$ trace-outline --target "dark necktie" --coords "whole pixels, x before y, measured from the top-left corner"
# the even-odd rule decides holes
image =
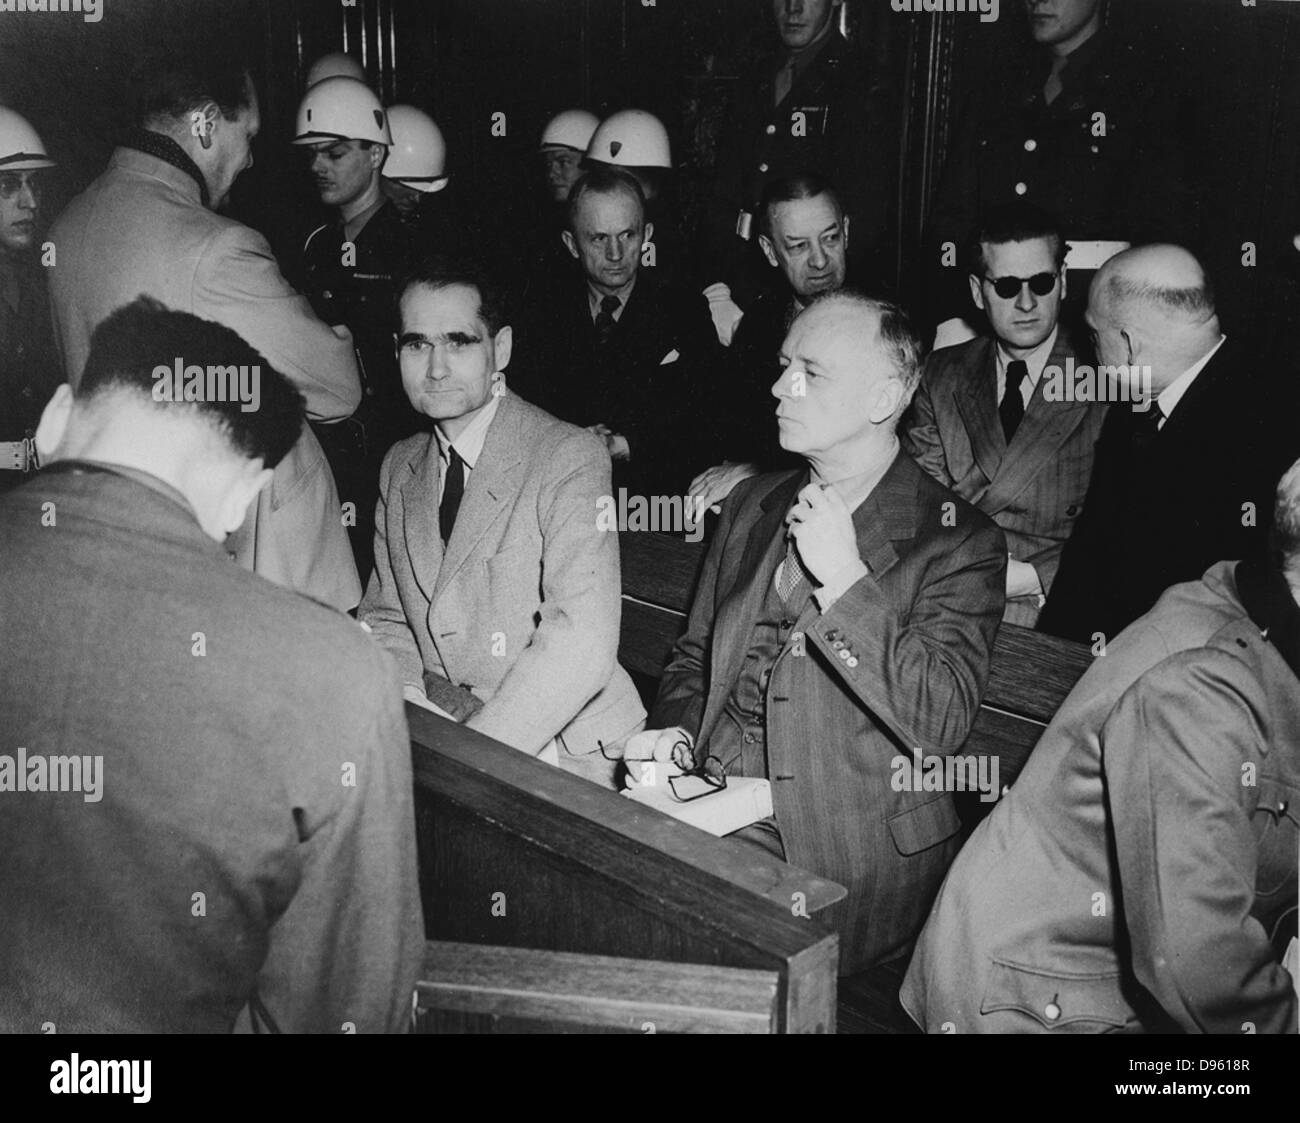
[[[621,307],[621,301],[617,296],[607,295],[601,299],[600,310],[595,317],[594,324],[597,344],[602,345],[608,342],[614,331],[617,322],[614,317],[614,313]]]
[[[1150,448],[1156,439],[1161,421],[1165,417],[1157,402],[1153,401],[1149,409],[1143,412],[1135,412],[1132,429],[1132,443],[1135,450],[1144,451]]]
[[[803,601],[811,589],[812,581],[811,576],[799,557],[795,540],[792,536],[787,539],[787,549],[784,561],[779,572],[777,584],[778,595],[783,604],[789,607],[795,607]]]
[[[464,462],[453,446],[448,445],[449,456],[443,492],[439,510],[440,531],[444,546],[449,542],[464,492]]]
[[[1024,417],[1025,409],[1022,393],[1023,382],[1028,378],[1027,364],[1021,360],[1012,360],[1007,364],[1005,389],[999,412],[1006,443],[1010,444],[1019,425]]]
[[[788,95],[794,84],[795,70],[795,63],[792,58],[788,63],[782,66],[776,75],[774,83],[774,107],[779,107]]]

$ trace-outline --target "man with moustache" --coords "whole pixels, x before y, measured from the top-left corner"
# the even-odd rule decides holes
[[[1060,317],[1066,293],[1065,242],[1054,218],[1031,204],[1021,203],[994,210],[986,217],[969,251],[971,300],[987,319],[991,334],[931,354],[916,396],[905,446],[927,472],[993,518],[1006,533],[1009,548],[1005,620],[1032,628],[1050,589],[1065,544],[1083,510],[1097,438],[1106,414],[1105,402],[1048,400],[1053,372],[1064,372],[1071,361],[1086,364],[1090,358],[1077,350]]]
[[[430,700],[476,730],[611,788],[618,747],[643,723],[644,711],[630,678],[617,662],[621,597],[617,534],[602,530],[597,515],[601,498],[610,496],[610,462],[601,440],[536,408],[508,391],[504,372],[515,348],[499,288],[483,269],[471,263],[435,258],[418,264],[402,284],[398,353],[403,383],[413,408],[433,423],[433,432],[416,434],[394,446],[383,463],[376,523],[375,570],[358,615],[396,660],[411,697]]]
[[[345,328],[332,331],[283,277],[264,237],[219,213],[237,177],[252,164],[251,142],[261,126],[258,98],[243,62],[209,52],[201,58],[162,57],[142,63],[143,88],[137,126],[114,152],[107,170],[65,209],[49,234],[58,254],[58,266],[50,271],[51,301],[67,377],[76,389],[95,326],[112,311],[142,294],[236,330],[305,394],[309,419],[324,423],[347,417],[357,408],[360,392],[351,339]],[[246,521],[226,545],[239,563],[272,580],[346,611],[355,607],[362,593],[340,515],[339,497],[319,442],[306,428],[276,469],[271,487],[259,493]]]
[[[55,165],[32,126],[15,111],[0,106],[0,493],[21,484],[38,465],[32,438],[44,404],[61,380],[49,315],[44,270],[39,261],[38,238],[43,174]]]
[[[774,815],[730,836],[846,886],[849,895],[830,915],[840,937],[840,974],[852,974],[880,965],[899,980],[929,904],[959,844],[960,824],[951,792],[894,791],[891,761],[956,752],[964,743],[983,694],[1003,601],[1006,549],[1003,534],[988,518],[926,475],[900,449],[895,430],[920,377],[919,343],[898,307],[841,290],[816,299],[793,321],[781,351],[782,373],[773,386],[781,445],[804,458],[807,468],[742,481],[725,505],[700,577],[685,633],[674,647],[647,730],[627,742],[628,783],[659,782],[658,771],[634,762],[653,760],[672,776],[675,746],[689,746],[695,767],[770,780]]]
[[[955,124],[953,139],[930,218],[926,259],[931,270],[929,309],[936,323],[957,322],[967,311],[963,270],[945,247],[963,247],[984,213],[1022,199],[1059,216],[1072,249],[1071,268],[1092,271],[1122,243],[1187,238],[1196,228],[1194,195],[1188,183],[1176,95],[1135,45],[1118,40],[1105,26],[1104,0],[1023,0],[1033,45],[993,61],[979,85],[957,101],[966,108]]]

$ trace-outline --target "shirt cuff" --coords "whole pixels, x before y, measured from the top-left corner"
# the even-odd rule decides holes
[[[844,567],[813,593],[822,614],[826,613],[845,592],[864,577],[869,575],[870,571],[865,563],[860,559]]]

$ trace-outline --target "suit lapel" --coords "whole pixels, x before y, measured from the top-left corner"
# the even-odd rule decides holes
[[[411,571],[424,596],[432,601],[435,582],[441,567],[443,551],[438,520],[440,461],[436,437],[430,434],[423,450],[416,454],[409,463],[409,475],[401,487],[403,533]]]
[[[747,533],[744,550],[737,571],[740,576],[718,610],[713,631],[711,664],[713,669],[701,731],[702,737],[710,731],[734,685],[749,648],[755,623],[760,616],[770,583],[787,547],[783,522],[798,493],[808,482],[809,474],[806,469],[791,474],[780,480],[752,510],[758,512]]]
[[[997,384],[995,346],[991,340],[986,340],[981,349],[981,353],[966,384],[954,393],[955,404],[962,417],[976,463],[990,483],[996,477],[1006,450],[996,398]]]
[[[520,418],[512,396],[506,395],[500,402],[497,412],[490,425],[476,465],[470,475],[443,562],[438,571],[433,600],[438,598],[474,553],[480,541],[505,507],[509,498],[519,491],[519,473],[523,458]]]
[[[1051,354],[1035,387],[1025,414],[1004,454],[996,480],[979,501],[980,509],[991,516],[1002,510],[1029,486],[1084,419],[1086,411],[1094,406],[1089,402],[1046,401],[1047,370],[1054,366],[1064,370],[1067,358],[1075,355],[1068,336],[1061,328]]]

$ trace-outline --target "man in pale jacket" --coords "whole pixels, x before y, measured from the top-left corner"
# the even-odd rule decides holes
[[[50,270],[51,303],[66,374],[76,389],[94,328],[110,313],[144,293],[170,307],[222,323],[240,334],[304,394],[310,419],[329,422],[350,416],[360,401],[360,384],[350,336],[325,326],[284,279],[263,236],[218,212],[238,175],[252,165],[250,142],[260,126],[257,93],[244,67],[218,58],[152,70],[134,128],[114,152],[106,171],[67,207],[51,232],[58,264]],[[355,607],[362,592],[345,534],[336,488],[319,443],[307,427],[226,547],[241,566],[344,611]]]

